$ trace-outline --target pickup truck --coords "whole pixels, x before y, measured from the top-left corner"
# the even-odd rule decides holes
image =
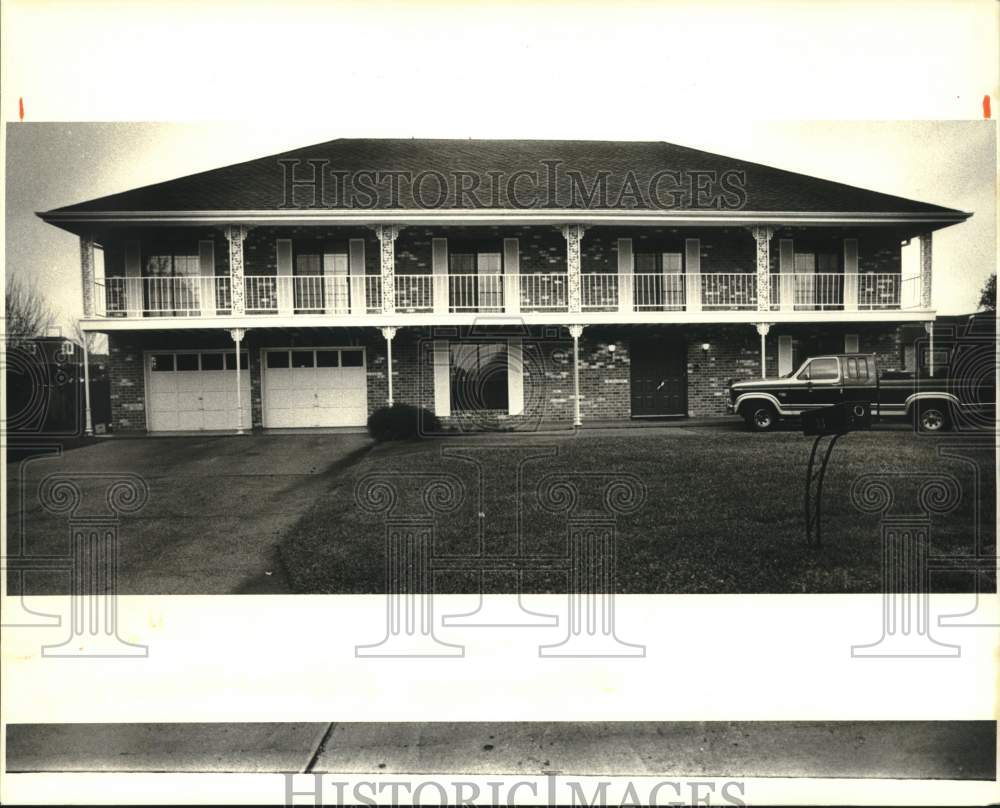
[[[924,432],[946,431],[959,411],[994,406],[993,379],[973,390],[965,389],[943,375],[931,377],[898,371],[879,372],[875,355],[853,353],[810,357],[796,370],[780,378],[734,382],[730,385],[729,406],[754,431],[772,430],[781,418],[800,416],[804,411],[846,402],[864,407],[874,416],[910,417],[917,429]]]

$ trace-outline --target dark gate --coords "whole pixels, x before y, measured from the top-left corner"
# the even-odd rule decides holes
[[[683,340],[675,338],[644,338],[630,341],[631,392],[631,413],[633,417],[682,416],[687,415],[687,367],[686,346]]]

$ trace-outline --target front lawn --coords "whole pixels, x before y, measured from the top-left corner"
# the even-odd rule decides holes
[[[790,432],[762,435],[706,428],[656,431],[630,430],[614,435],[583,434],[575,438],[511,437],[455,438],[379,446],[346,473],[289,533],[281,549],[294,591],[314,593],[377,593],[385,591],[385,512],[370,512],[355,502],[357,482],[375,474],[392,488],[394,520],[423,519],[429,510],[422,496],[432,475],[443,473],[462,484],[464,497],[453,512],[435,515],[435,590],[443,592],[480,591],[475,559],[481,545],[490,569],[517,566],[509,559],[520,555],[525,592],[566,592],[567,516],[542,508],[537,487],[543,480],[572,479],[579,495],[571,515],[587,520],[608,513],[601,494],[614,475],[636,475],[647,488],[646,502],[636,513],[617,516],[617,590],[622,593],[720,593],[881,592],[880,515],[862,512],[851,504],[850,486],[864,472],[952,474],[961,484],[961,501],[952,513],[932,517],[932,554],[974,554],[973,468],[959,460],[938,456],[938,446],[957,443],[954,437],[919,438],[906,431],[851,434],[841,439],[833,453],[825,484],[822,549],[806,546],[803,516],[804,476],[812,440]],[[995,545],[995,481],[992,450],[978,453],[983,480],[981,523],[990,549]],[[894,514],[917,513],[920,479],[894,477]],[[970,591],[971,574],[934,574],[934,591]],[[368,506],[388,505],[385,487],[374,487]],[[478,463],[458,456],[474,445]],[[557,486],[549,499],[556,500],[566,491]]]

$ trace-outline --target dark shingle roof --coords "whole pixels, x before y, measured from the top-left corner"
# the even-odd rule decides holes
[[[650,210],[714,210],[776,213],[780,212],[923,215],[956,221],[968,215],[955,210],[663,142],[612,142],[604,141],[339,139],[163,182],[48,211],[41,217],[58,221],[69,214],[145,212],[288,210],[284,201],[286,161],[298,162],[297,177],[309,176],[308,160],[320,160],[325,168],[325,198],[316,204],[310,189],[296,191],[295,208],[338,210],[363,208],[419,210],[428,207],[446,209],[474,207],[469,197],[457,203],[455,171],[480,177],[479,200],[484,209],[513,208],[505,190],[517,171],[536,172],[540,184],[533,194],[526,178],[517,179],[517,192],[527,208]],[[390,197],[389,179],[384,179],[376,195],[356,196],[350,204],[344,199],[332,172],[347,172],[355,188],[375,183],[362,172],[406,172],[414,179],[423,172],[438,172],[448,178],[447,198],[440,199],[437,177],[423,179],[423,205],[408,180],[402,180],[398,200]],[[579,172],[587,189],[606,171],[609,205],[594,201],[588,206],[573,190],[573,172]],[[556,205],[548,185],[545,161],[560,161],[554,187]],[[618,200],[622,187],[633,182],[638,194]],[[708,191],[697,201],[691,192],[699,181]],[[502,177],[499,195],[491,187],[490,175]],[[658,176],[660,200],[653,199],[649,190]],[[729,192],[720,194],[722,177],[728,177]]]

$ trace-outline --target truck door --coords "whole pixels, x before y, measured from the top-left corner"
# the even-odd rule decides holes
[[[809,361],[796,376],[797,384],[789,390],[788,406],[792,409],[811,409],[831,405],[842,400],[841,374],[838,360],[834,357],[818,357]]]
[[[844,389],[844,399],[853,402],[862,402],[870,406],[876,401],[876,371],[873,357],[852,356],[841,358],[842,381]]]

